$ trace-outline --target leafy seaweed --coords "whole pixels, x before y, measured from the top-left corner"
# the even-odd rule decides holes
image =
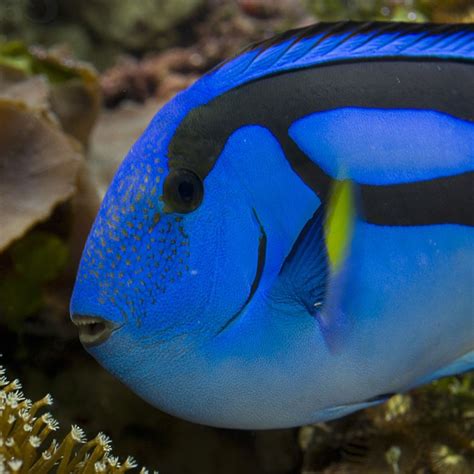
[[[11,41],[13,42],[0,43],[0,64],[18,70],[28,76],[42,74],[47,77],[51,83],[59,83],[76,78],[86,78],[85,67],[77,67],[77,63],[61,61],[56,57],[44,54],[40,54],[38,50],[26,47],[26,45],[19,41]]]

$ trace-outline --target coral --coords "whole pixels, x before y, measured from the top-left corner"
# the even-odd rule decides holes
[[[49,51],[39,48],[28,48],[21,42],[0,42],[0,120],[2,127],[0,134],[0,220],[2,224],[0,235],[0,312],[2,323],[21,332],[24,319],[37,313],[44,307],[46,286],[65,271],[69,259],[67,226],[70,219],[64,211],[61,215],[63,223],[61,232],[57,225],[52,229],[44,228],[44,224],[60,207],[64,210],[77,194],[80,174],[83,169],[89,136],[99,113],[101,98],[98,77],[92,67],[74,60],[59,50]]]
[[[2,232],[0,236],[0,251],[6,249],[13,241],[26,233],[34,224],[47,218],[58,204],[67,200],[74,194],[77,172],[82,159],[82,155],[73,141],[58,128],[54,120],[44,112],[30,107],[26,104],[17,100],[0,97],[0,122],[2,126],[0,133],[0,187],[2,191],[2,198],[0,202],[0,219],[2,223]]]
[[[2,193],[0,204],[0,217],[3,227],[0,236],[0,251],[4,250],[16,239],[22,236],[35,224],[48,218],[55,207],[75,194],[78,171],[83,159],[84,148],[77,141],[85,145],[98,116],[101,100],[98,78],[93,69],[82,63],[74,61],[57,52],[50,52],[37,48],[28,48],[19,42],[0,43],[0,121],[3,126],[0,135],[0,186]]]
[[[418,22],[423,21],[446,22],[450,21],[454,22],[469,21],[469,11],[472,7],[472,1],[468,0],[361,0],[348,2],[344,0],[336,0],[323,2],[318,0],[305,0],[308,9],[314,13],[321,20],[340,20],[344,19],[361,20],[388,20]]]
[[[73,425],[69,433],[59,442],[54,439],[50,441],[51,434],[59,429],[59,424],[50,413],[40,413],[53,403],[51,395],[47,395],[38,401],[34,402],[26,398],[21,391],[21,385],[18,379],[11,381],[7,381],[5,369],[0,365],[0,474],[23,473],[45,474],[51,472],[55,472],[59,474],[76,473],[122,473],[137,467],[137,462],[132,458],[128,456],[122,464],[111,452],[111,441],[105,434],[101,433],[91,440],[87,442],[84,431],[80,427]],[[143,467],[140,474],[147,474],[147,470]]]
[[[19,86],[24,79],[42,77],[44,81],[41,92],[43,97],[42,109],[55,116],[64,131],[84,144],[87,144],[87,140],[99,114],[101,101],[98,79],[95,69],[88,64],[72,59],[67,50],[56,48],[48,50],[38,47],[27,48],[22,42],[13,41],[11,42],[0,42],[0,80],[7,93],[7,97],[11,99],[11,85]],[[31,87],[31,81],[21,89],[23,93]],[[22,94],[17,94],[16,99],[24,99]],[[3,90],[1,96],[6,95]]]

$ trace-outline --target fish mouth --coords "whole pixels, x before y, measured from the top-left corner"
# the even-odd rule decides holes
[[[102,318],[93,316],[77,315],[72,315],[72,321],[76,326],[78,328],[79,338],[84,347],[88,348],[96,346],[108,340],[112,333],[121,327],[121,326],[115,324]]]

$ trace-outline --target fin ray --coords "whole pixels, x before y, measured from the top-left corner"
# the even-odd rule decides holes
[[[328,278],[329,269],[327,252],[324,239],[324,207],[320,206],[303,228],[283,264],[276,282],[272,290],[272,294],[277,301],[297,302],[303,305],[311,316],[315,316],[315,310],[323,304]]]
[[[387,58],[431,58],[470,61],[474,61],[474,24],[447,24],[376,22],[360,23],[350,22],[322,23],[303,28],[292,30],[250,46],[237,56],[216,66],[207,76],[214,81],[214,86],[221,92],[257,79],[294,69],[309,67],[328,62]]]

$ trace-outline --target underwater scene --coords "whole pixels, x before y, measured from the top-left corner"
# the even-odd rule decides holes
[[[0,473],[27,473],[300,474],[472,474],[474,470],[474,85],[474,2],[465,0],[0,0]]]

